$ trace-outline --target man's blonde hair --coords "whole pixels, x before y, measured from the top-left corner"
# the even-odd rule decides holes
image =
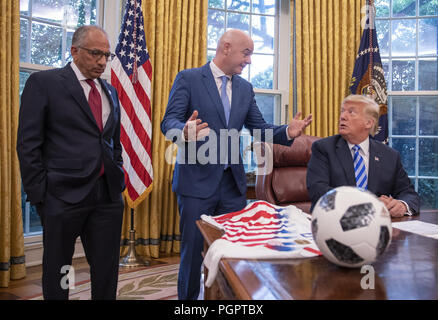
[[[370,134],[373,136],[377,133],[379,125],[379,110],[380,110],[379,106],[375,101],[374,99],[369,96],[356,94],[352,94],[348,96],[342,101],[341,107],[342,106],[348,102],[364,104],[365,106],[364,111],[365,115],[369,116],[370,117],[374,120],[374,123],[370,130]]]

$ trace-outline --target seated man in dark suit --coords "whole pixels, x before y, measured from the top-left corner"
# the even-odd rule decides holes
[[[311,210],[322,195],[334,188],[341,186],[355,186],[366,189],[375,194],[386,206],[392,217],[400,217],[404,215],[414,215],[419,213],[420,199],[413,187],[407,174],[402,165],[399,153],[390,147],[370,137],[376,133],[378,127],[379,107],[373,99],[360,95],[350,95],[342,101],[339,125],[339,134],[315,141],[312,146],[312,155],[308,164],[307,175],[307,186],[312,203]]]

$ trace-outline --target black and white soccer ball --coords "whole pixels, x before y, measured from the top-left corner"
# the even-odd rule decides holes
[[[390,244],[392,235],[391,217],[386,207],[373,193],[355,187],[343,186],[334,189],[328,192],[319,199],[312,212],[312,220],[311,224],[313,237],[322,254],[330,261],[338,265],[348,267],[358,267],[366,264],[370,264],[378,259]]]

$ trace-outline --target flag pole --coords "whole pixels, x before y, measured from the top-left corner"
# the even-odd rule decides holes
[[[120,132],[122,148],[122,158],[128,160],[123,163],[126,179],[126,188],[125,192],[131,211],[131,223],[128,254],[119,261],[119,267],[138,267],[150,264],[150,261],[146,261],[137,254],[135,249],[136,243],[134,225],[134,209],[137,203],[143,200],[151,190],[153,177],[151,146],[152,142],[150,94],[150,88],[147,84],[152,82],[152,68],[147,51],[141,0],[128,0],[126,4],[126,9],[119,37],[119,41],[115,51],[115,59],[111,63],[111,83],[116,89],[118,93],[121,112],[121,128]]]
[[[128,268],[145,266],[149,266],[150,262],[147,260],[145,260],[138,256],[135,249],[135,244],[136,240],[135,240],[134,217],[134,210],[135,209],[131,208],[131,227],[130,231],[129,250],[126,256],[124,256],[121,260],[119,264],[120,267],[124,267]]]

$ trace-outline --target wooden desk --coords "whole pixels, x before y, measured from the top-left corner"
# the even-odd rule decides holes
[[[361,289],[361,280],[367,273],[361,274],[360,268],[351,269],[339,267],[331,263],[322,256],[312,258],[273,260],[256,260],[222,259],[220,263],[220,270],[214,284],[209,288],[205,288],[205,299],[237,299],[241,300],[258,299],[280,300],[297,299],[374,299],[382,300],[389,299],[438,299],[438,240],[402,231],[394,228],[392,242],[380,259],[373,264],[375,272],[375,289]],[[221,236],[221,231],[202,221],[196,221],[205,240],[204,249],[208,249],[212,242]],[[419,219],[423,221],[438,224],[438,212],[422,212],[419,217],[406,217],[393,220],[394,222]],[[205,269],[205,280],[209,270]]]

